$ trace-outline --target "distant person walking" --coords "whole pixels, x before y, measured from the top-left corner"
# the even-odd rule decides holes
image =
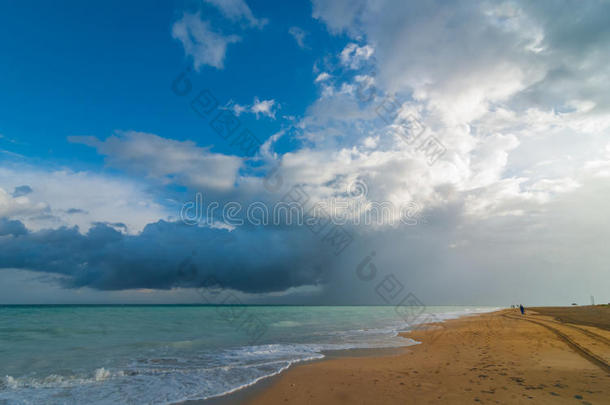
[[[519,306],[521,314],[524,315],[525,310],[523,306],[523,305],[520,304]]]

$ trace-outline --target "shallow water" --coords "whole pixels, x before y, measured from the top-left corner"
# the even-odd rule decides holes
[[[105,404],[116,403],[139,404],[164,404],[190,399],[203,399],[228,393],[280,372],[296,362],[322,358],[322,351],[338,349],[398,347],[417,343],[396,334],[427,318],[422,316],[409,324],[391,307],[373,306],[369,307],[253,306],[231,307],[219,306],[0,306],[0,403],[21,404],[41,403],[50,404]],[[428,307],[425,312],[443,320],[470,313],[492,311],[490,307]]]

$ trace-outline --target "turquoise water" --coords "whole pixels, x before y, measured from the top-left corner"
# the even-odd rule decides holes
[[[322,307],[270,306],[225,307],[219,306],[30,306],[14,307],[0,307],[0,403],[19,404],[121,404],[167,404],[189,399],[201,399],[221,395],[252,384],[261,379],[278,373],[297,362],[323,358],[322,350],[406,346],[417,342],[397,336],[398,331],[410,329],[418,320],[409,319],[410,325],[391,307]],[[434,313],[438,320],[452,318],[465,314],[488,311],[495,308],[469,307],[427,307],[426,314]]]

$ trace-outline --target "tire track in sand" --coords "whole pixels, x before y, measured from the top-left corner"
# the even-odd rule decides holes
[[[502,314],[505,317],[516,320],[523,320],[531,322],[548,329],[558,336],[558,338],[567,344],[577,353],[606,372],[610,374],[610,365],[602,358],[593,353],[589,350],[576,342],[558,329],[545,323],[544,321],[518,317],[507,314]],[[585,332],[580,328],[576,327],[573,329],[577,329],[581,332]],[[588,336],[599,341],[601,340],[586,334]],[[602,337],[591,332],[593,334],[599,338]],[[563,323],[562,326],[566,326]]]

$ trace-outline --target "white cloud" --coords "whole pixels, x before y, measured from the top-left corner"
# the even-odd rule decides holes
[[[270,118],[275,119],[275,111],[277,107],[276,101],[272,99],[266,100],[259,100],[256,96],[253,103],[251,108],[251,112],[255,114],[258,120],[259,114],[266,116]]]
[[[156,135],[139,132],[128,131],[120,132],[102,141],[94,137],[83,137],[77,136],[68,138],[71,142],[80,143],[96,148],[99,153],[106,156],[106,163],[111,166],[149,177],[165,183],[175,183],[200,190],[227,190],[233,188],[237,179],[238,171],[242,164],[242,158],[213,153],[206,148],[197,147],[193,141],[180,141],[163,138]]]
[[[227,106],[225,108],[232,110],[236,116],[239,116],[244,113],[249,111],[250,107],[248,106],[238,104],[233,102],[229,102]]]
[[[610,128],[610,55],[605,51],[610,30],[606,18],[610,6],[602,2],[588,8],[570,0],[562,9],[543,2],[414,2],[314,0],[313,15],[325,23],[331,33],[344,33],[350,37],[340,55],[329,55],[327,60],[339,60],[339,67],[325,62],[314,82],[321,85],[321,95],[292,128],[284,128],[266,141],[258,155],[269,168],[278,164],[285,185],[302,184],[315,202],[345,196],[347,186],[355,180],[364,181],[369,189],[364,202],[389,201],[397,205],[415,201],[431,213],[431,225],[415,232],[396,231],[396,268],[412,271],[445,271],[445,278],[457,273],[462,280],[477,280],[507,260],[506,275],[519,271],[536,274],[543,265],[568,271],[589,261],[599,274],[607,255],[603,244],[607,239],[607,178],[610,174],[610,156],[607,133]],[[111,165],[167,183],[232,191],[241,198],[263,197],[260,176],[238,178],[239,158],[214,154],[191,143],[168,140],[150,134],[128,133],[102,140],[80,138],[81,142],[95,146]],[[404,119],[418,119],[428,136],[435,136],[448,150],[434,165],[429,165],[424,153],[401,137]],[[277,102],[255,98],[251,105],[229,105],[237,115],[248,113],[275,118]],[[55,209],[56,199],[39,199],[33,192],[21,206],[4,192],[3,209],[14,213],[42,202],[39,210]],[[385,122],[377,109],[392,94],[402,112]],[[404,266],[406,255],[434,251],[441,246],[452,246],[455,256],[408,258],[409,266]],[[280,137],[294,137],[303,144],[284,154],[272,150]],[[355,229],[377,243],[382,239],[377,230]],[[225,14],[229,18],[250,20],[243,11]],[[449,257],[447,265],[435,262],[436,257]],[[414,240],[419,248],[404,252]]]
[[[259,19],[254,16],[251,10],[244,0],[203,0],[206,2],[215,6],[228,18],[233,21],[246,20],[251,27],[262,28],[268,23],[268,19]]]
[[[326,72],[322,72],[316,77],[315,82],[317,83],[321,82],[326,81],[331,78],[331,76],[330,74]]]
[[[605,175],[608,171],[605,157],[593,158],[606,142],[603,134],[610,128],[610,115],[599,108],[610,103],[599,98],[602,91],[598,90],[588,96],[556,93],[552,86],[544,90],[538,86],[556,70],[565,68],[550,41],[546,18],[517,3],[497,5],[481,2],[439,5],[382,2],[332,2],[314,1],[314,17],[321,19],[333,33],[345,32],[353,38],[338,56],[342,66],[357,71],[353,78],[343,76],[340,69],[321,72],[314,82],[323,83],[322,94],[297,125],[300,137],[308,147],[277,156],[288,182],[304,183],[317,199],[326,199],[344,192],[344,178],[362,178],[368,181],[371,197],[377,200],[404,201],[414,199],[430,209],[457,205],[473,221],[491,217],[535,214],[560,196],[577,192],[588,177]],[[441,141],[448,151],[435,165],[429,166],[421,152],[397,135],[402,120],[410,116],[417,117],[425,128],[425,134]],[[402,111],[391,124],[385,124],[376,111],[388,94],[395,94]],[[554,106],[548,107],[528,95],[534,90],[542,95],[551,90],[555,96]],[[600,60],[592,59],[597,69],[604,72],[607,68]],[[590,80],[582,76],[567,80]],[[562,53],[562,43],[555,43]],[[590,55],[600,54],[591,48]]]
[[[362,66],[362,64],[370,59],[374,52],[374,48],[369,45],[359,46],[354,43],[350,43],[343,49],[340,55],[340,60],[343,65],[347,66],[352,69],[357,69]]]
[[[300,48],[304,48],[306,47],[305,42],[305,37],[307,36],[307,32],[300,28],[295,26],[289,28],[289,34],[292,35],[295,40]]]
[[[1,187],[0,190],[0,217],[10,217],[26,215],[41,214],[48,210],[48,205],[42,202],[33,202],[28,196],[20,196],[14,197]]]
[[[344,31],[355,30],[357,29],[354,24],[355,20],[362,11],[366,2],[362,0],[336,0],[334,1],[312,0],[313,6],[312,16],[317,19],[323,19],[332,33],[337,34]],[[358,34],[352,31],[351,34]]]
[[[130,233],[140,232],[146,224],[168,217],[171,212],[161,206],[145,185],[132,180],[86,172],[75,172],[67,170],[50,171],[30,166],[0,168],[0,216],[6,216],[23,221],[29,229],[36,230],[43,228],[55,228],[59,226],[78,226],[84,232],[95,222],[124,223]],[[22,184],[28,184],[33,191],[26,196],[12,197],[6,192]]]
[[[202,65],[209,65],[221,70],[224,66],[224,61],[227,48],[229,44],[238,42],[242,39],[236,35],[230,35],[226,36],[214,31],[211,27],[209,22],[201,19],[200,13],[194,14],[185,13],[181,19],[175,22],[172,28],[172,37],[179,40],[182,44],[184,48],[185,54],[193,58],[194,69],[199,70]]]
[[[258,120],[260,115],[266,116],[274,120],[276,117],[275,115],[280,106],[274,99],[265,100],[261,100],[255,96],[252,104],[248,105],[242,105],[232,102],[229,103],[225,108],[229,109],[234,112],[236,116],[240,116],[244,113],[250,113],[254,114]]]
[[[527,178],[516,190],[526,196],[532,186],[580,175],[585,162],[590,161],[604,143],[602,134],[610,128],[606,84],[590,79],[608,72],[607,58],[602,58],[595,31],[610,31],[599,23],[599,15],[607,13],[607,8],[582,10],[574,3],[579,19],[572,18],[569,6],[558,12],[565,21],[575,21],[573,26],[562,28],[544,4],[479,2],[436,4],[406,2],[334,1],[315,0],[313,15],[323,21],[333,33],[345,32],[364,47],[350,41],[338,57],[343,65],[356,70],[365,69],[353,79],[326,86],[321,98],[311,108],[301,124],[306,139],[314,143],[317,149],[351,149],[371,136],[380,136],[378,154],[403,149],[401,138],[391,139],[386,136],[400,126],[400,116],[394,125],[386,126],[373,112],[387,94],[396,94],[404,110],[420,118],[429,133],[440,139],[449,151],[438,164],[446,173],[435,180],[436,167],[416,177],[433,183],[450,180],[452,185],[462,190],[489,187],[510,177]],[[565,38],[570,29],[589,39],[593,46],[583,48],[557,39]],[[367,107],[356,102],[357,96],[376,90]],[[599,86],[583,97],[581,89],[594,82]],[[556,162],[542,168],[535,165],[544,159]],[[567,165],[564,156],[572,157]],[[553,77],[566,79],[553,81]],[[534,100],[532,92],[539,94]],[[401,158],[413,159],[415,155]]]

